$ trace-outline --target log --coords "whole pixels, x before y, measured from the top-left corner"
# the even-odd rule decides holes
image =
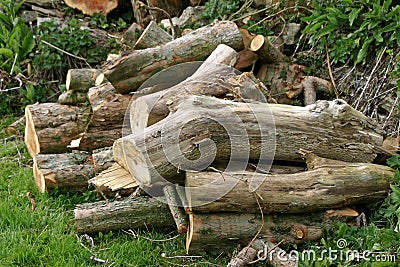
[[[155,47],[169,42],[173,40],[173,37],[162,29],[153,21],[151,21],[138,39],[134,46],[135,49],[143,49]]]
[[[5,131],[7,135],[15,135],[20,134],[22,133],[26,123],[25,120],[25,116],[22,116],[11,124],[6,127]]]
[[[105,147],[94,150],[92,154],[92,158],[94,167],[94,172],[97,174],[107,169],[113,165],[114,161],[112,147]]]
[[[68,0],[64,0],[65,4],[72,8],[80,10],[84,14],[91,16],[96,13],[100,13],[100,12],[105,16],[111,11],[117,7],[118,5],[118,0]]]
[[[317,77],[309,76],[304,76],[301,82],[301,86],[303,87],[304,95],[304,103],[305,105],[309,105],[315,103],[317,99],[317,94],[323,94],[327,96],[333,95],[333,89],[331,82],[328,81]]]
[[[97,77],[102,71],[101,69],[69,69],[67,73],[66,80],[66,89],[72,91],[88,92],[89,88],[95,86],[95,82]]]
[[[258,56],[256,53],[249,50],[243,50],[239,52],[239,59],[237,63],[236,63],[234,67],[239,70],[241,70],[248,67],[253,65],[254,64],[255,64],[259,57]]]
[[[262,229],[258,237],[269,241],[275,243],[282,241],[283,244],[299,244],[308,241],[313,241],[320,240],[326,227],[332,227],[337,221],[346,222],[349,218],[342,216],[330,216],[323,212],[318,213],[305,214],[286,214],[264,215],[264,223],[257,214],[213,213],[208,214],[194,213],[189,214],[189,227],[186,242],[186,248],[187,252],[193,254],[205,251],[215,253],[226,252],[237,247],[237,244],[245,245]]]
[[[90,112],[87,108],[66,105],[62,105],[57,103],[44,103],[40,104],[28,105],[25,109],[26,124],[25,133],[25,143],[30,154],[33,157],[38,154],[55,153],[61,153],[69,151],[67,147],[71,141],[78,138],[79,134],[83,132],[85,129],[89,120]]]
[[[233,66],[236,62],[238,58],[237,52],[233,49],[225,45],[221,44],[215,49],[207,59],[189,78],[166,90],[140,97],[131,103],[130,110],[130,123],[132,132],[143,129],[161,120],[169,114],[168,103],[180,97],[187,95],[209,95],[221,97],[225,97],[228,93],[232,93],[233,89],[229,90],[234,86],[230,82],[230,78],[236,76],[235,70],[228,66]],[[254,83],[252,89],[256,91]],[[235,85],[239,82],[235,80]]]
[[[187,96],[170,105],[171,112],[167,118],[139,132],[123,137],[119,144],[119,150],[114,145],[114,154],[120,153],[119,157],[125,157],[129,171],[137,179],[138,183],[144,186],[154,186],[158,183],[165,184],[165,180],[178,179],[177,174],[180,170],[193,171],[200,171],[207,167],[215,160],[227,160],[231,159],[233,167],[243,170],[247,167],[246,161],[262,159],[262,165],[270,166],[272,159],[286,161],[303,161],[298,153],[302,149],[311,151],[322,157],[331,158],[351,162],[372,162],[376,156],[375,147],[379,147],[382,143],[382,137],[375,123],[342,100],[329,101],[319,100],[316,104],[304,107],[254,102],[255,103],[243,103],[224,100],[206,96]]]
[[[113,145],[114,141],[122,136],[122,131],[124,120],[124,116],[131,100],[131,95],[122,95],[116,92],[111,84],[107,83],[97,87],[93,87],[88,91],[88,96],[93,112],[92,116],[85,132],[82,137],[79,147],[80,150],[89,151],[99,148],[111,146]]]
[[[128,53],[103,70],[106,77],[120,93],[126,93],[137,90],[143,82],[153,75],[161,70],[173,65],[184,62],[203,60],[220,44],[225,44],[239,50],[243,47],[241,35],[237,27],[233,22],[226,21],[222,21],[196,30],[184,36],[174,40],[162,46],[140,50],[136,50]]]
[[[271,44],[269,40],[262,35],[256,35],[251,41],[249,50],[257,53],[260,57],[265,63],[272,63],[279,62],[287,60],[285,56],[274,46]]]
[[[394,176],[394,171],[390,167],[369,163],[351,163],[321,158],[312,154],[307,154],[308,171],[291,174],[282,174],[274,175],[250,172],[236,173],[199,172],[195,173],[186,172],[186,188],[187,198],[192,211],[197,212],[227,212],[258,213],[261,206],[264,213],[295,213],[314,212],[329,209],[340,208],[357,204],[373,203],[386,197]],[[257,201],[256,197],[261,198]]]
[[[138,198],[129,198],[119,201],[108,202],[102,201],[77,205],[74,210],[74,216],[76,228],[78,233],[87,233],[89,234],[101,232],[106,232],[120,230],[136,229],[140,228],[145,229],[149,229],[157,227],[168,228],[173,228],[175,224],[170,211],[168,205],[154,198],[142,197]]]
[[[171,185],[168,185],[163,188],[164,195],[172,215],[176,224],[178,233],[181,234],[185,234],[187,231],[188,224],[187,223],[187,218],[182,208],[181,210],[181,205],[182,205],[179,199],[179,197],[176,191],[175,192],[175,187]]]
[[[69,90],[64,92],[59,96],[58,101],[59,104],[70,105],[77,105],[82,104],[88,101],[88,97],[86,92],[74,91]]]
[[[90,161],[90,154],[83,152],[72,152],[74,153],[52,154],[39,154],[33,157],[33,171],[36,184],[40,192],[51,191],[57,188],[58,191],[63,193],[68,192],[85,191],[88,187],[88,180],[94,176],[93,165]]]
[[[113,163],[110,167],[104,170],[96,176],[89,180],[89,184],[93,185],[95,187],[97,192],[107,200],[109,198],[114,198],[117,194],[120,196],[128,196],[134,192],[137,189],[138,185],[135,180],[133,180],[131,174],[122,167],[118,163]]]

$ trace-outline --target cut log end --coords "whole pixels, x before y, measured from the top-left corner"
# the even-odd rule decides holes
[[[38,138],[33,121],[31,111],[29,108],[26,108],[25,111],[26,124],[25,131],[25,135],[24,137],[27,148],[31,156],[33,156],[39,153],[40,153],[40,146]]]
[[[250,44],[250,50],[255,52],[259,50],[264,44],[265,43],[265,39],[263,35],[256,35],[252,40]]]

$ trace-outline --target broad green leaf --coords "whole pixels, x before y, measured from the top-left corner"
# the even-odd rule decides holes
[[[305,27],[306,28],[302,31],[306,33],[311,33],[315,32],[315,30],[321,27],[324,23],[325,22],[316,22],[318,23],[313,23]]]
[[[394,185],[390,185],[391,191],[392,189],[391,197],[392,201],[398,205],[400,205],[400,188],[398,186]]]
[[[383,6],[383,10],[385,13],[388,12],[390,7],[392,3],[392,0],[386,0],[385,2],[384,0]]]
[[[20,50],[20,54],[19,55],[21,60],[23,60],[27,54],[31,52],[35,45],[35,44],[32,33],[29,31],[28,30],[27,34],[23,40]]]
[[[13,51],[11,49],[5,48],[0,48],[0,55],[4,55],[7,58],[13,58]]]
[[[359,14],[363,9],[363,7],[362,7],[358,9],[353,9],[349,15],[349,18],[350,26],[352,26],[355,20],[355,18],[356,20]]]
[[[364,41],[364,45],[363,43],[362,47],[357,56],[355,64],[357,64],[365,60],[366,56],[368,52],[368,49],[371,44],[374,40],[373,38],[369,38],[368,40]]]
[[[386,160],[386,163],[389,165],[387,166],[394,167],[399,167],[400,165],[400,158],[398,156],[394,156],[389,158]]]
[[[323,30],[318,31],[316,35],[314,35],[318,38],[327,34],[328,34],[333,31],[337,29],[338,27],[337,25],[331,24],[326,26],[322,29]]]

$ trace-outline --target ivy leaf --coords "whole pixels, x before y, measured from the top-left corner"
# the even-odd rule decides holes
[[[362,47],[357,56],[355,64],[357,64],[365,60],[366,56],[368,52],[368,49],[373,41],[374,41],[374,38],[370,38],[366,40],[362,46]]]

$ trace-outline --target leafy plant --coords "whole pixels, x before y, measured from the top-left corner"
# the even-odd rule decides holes
[[[210,0],[205,3],[205,10],[202,17],[210,22],[211,22],[216,19],[225,20],[223,19],[228,19],[228,17],[234,13],[239,9],[240,5],[240,1],[238,0],[229,1],[225,0]]]
[[[20,66],[27,57],[34,47],[35,45],[32,32],[26,24],[17,15],[24,1],[17,2],[16,0],[8,0],[0,2],[0,61],[1,62],[0,68],[5,69],[8,73],[12,74],[12,72],[18,73],[22,71]]]
[[[314,8],[311,16],[302,18],[302,21],[310,23],[305,27],[304,32],[310,34],[310,44],[318,44],[318,50],[325,51],[326,47],[329,49],[333,63],[344,63],[350,59],[354,64],[365,63],[368,55],[374,53],[378,56],[385,47],[394,48],[400,45],[400,6],[390,0],[377,1],[365,0],[356,1],[344,0],[331,0],[322,2],[317,0],[313,2]]]

